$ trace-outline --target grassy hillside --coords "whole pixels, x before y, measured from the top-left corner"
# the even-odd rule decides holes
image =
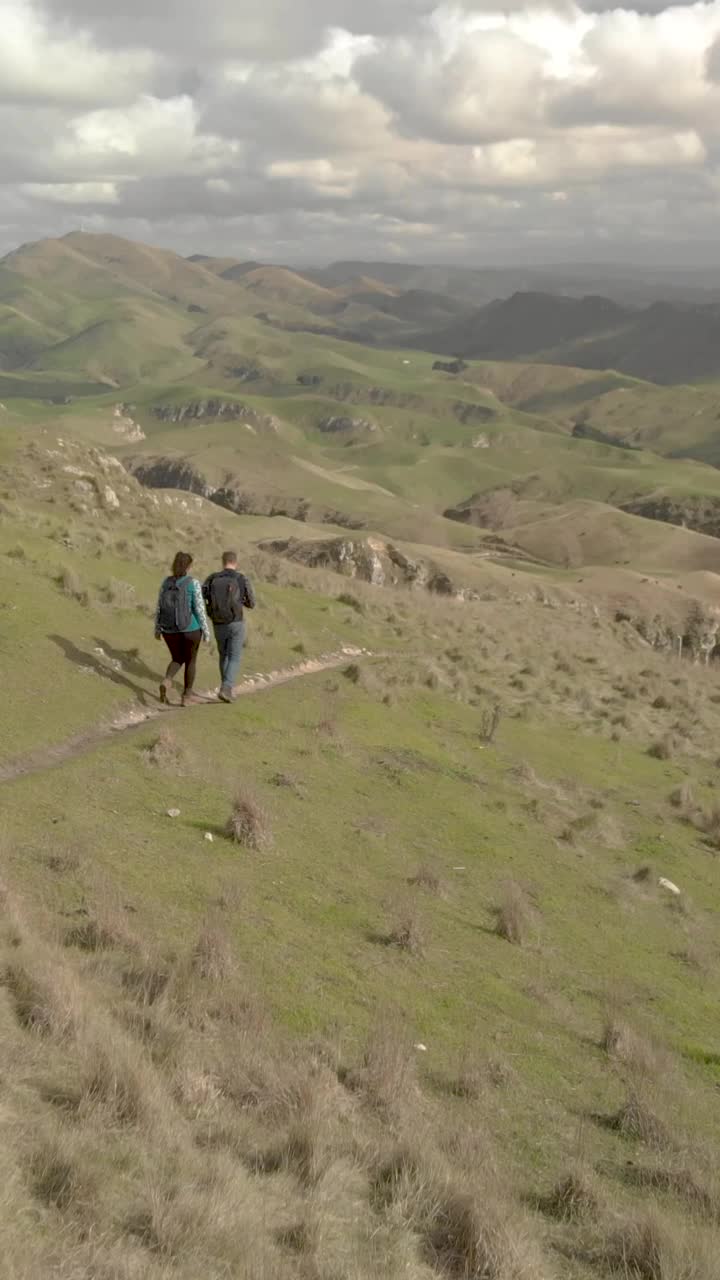
[[[483,599],[465,604],[370,586],[257,553],[258,540],[303,528],[281,520],[239,518],[190,495],[142,491],[103,450],[24,425],[7,452],[0,512],[0,583],[7,724],[0,757],[3,834],[1,1035],[4,1269],[10,1280],[91,1277],[394,1280],[608,1280],[629,1275],[717,1280],[716,1127],[718,978],[715,790],[719,717],[713,673],[654,648],[570,574],[472,560]],[[227,541],[237,542],[259,592],[244,671],[268,673],[353,646],[370,652],[238,700],[160,713],[156,690],[164,659],[151,631],[156,585],[175,546],[190,544],[204,573]],[[203,653],[199,688],[214,687],[214,662]]]

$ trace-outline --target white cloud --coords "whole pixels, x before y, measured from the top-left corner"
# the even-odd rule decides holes
[[[27,0],[5,0],[2,12],[2,38],[0,42],[0,102],[48,102],[66,104],[121,102],[131,100],[151,75],[157,63],[157,55],[151,49],[111,52],[98,48],[84,31],[51,32],[43,21],[42,13]]]
[[[174,0],[171,19],[158,0],[6,0],[0,60],[0,182],[3,187],[3,244],[63,229],[63,208],[113,230],[192,249],[276,257],[323,258],[338,253],[515,256],[518,245],[544,239],[559,259],[568,243],[609,239],[621,256],[626,240],[661,234],[716,237],[720,199],[720,0],[670,7],[648,0],[620,10],[598,0],[482,0],[320,0]]]

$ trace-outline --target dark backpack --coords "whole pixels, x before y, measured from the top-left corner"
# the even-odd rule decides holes
[[[243,594],[240,576],[233,572],[222,572],[212,575],[206,585],[204,594],[209,615],[212,622],[219,625],[224,625],[243,619]]]
[[[190,597],[190,579],[186,577],[180,578],[168,577],[162,585],[159,604],[158,629],[165,633],[180,633],[190,630],[192,623],[192,611]]]

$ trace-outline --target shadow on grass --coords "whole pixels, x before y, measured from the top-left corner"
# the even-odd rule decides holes
[[[146,679],[154,683],[158,682],[161,677],[155,670],[151,669],[140,656],[139,648],[124,649],[114,648],[106,641],[94,636],[94,644],[103,650],[109,659],[120,663],[126,673],[139,679]],[[163,656],[165,651],[163,646]]]
[[[59,635],[51,634],[47,637],[62,651],[66,659],[78,668],[86,671],[90,671],[116,685],[132,692],[143,705],[147,703],[149,695],[147,690],[123,673],[105,665],[97,654],[80,649],[73,641]]]

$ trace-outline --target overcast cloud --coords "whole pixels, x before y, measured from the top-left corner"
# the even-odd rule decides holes
[[[693,260],[694,244],[720,246],[720,1],[665,7],[653,0],[622,10],[605,0],[488,3],[476,0],[210,0],[3,0],[0,51],[0,248],[78,228],[115,232],[178,249],[282,261],[317,262],[347,256],[483,263],[622,258]]]

